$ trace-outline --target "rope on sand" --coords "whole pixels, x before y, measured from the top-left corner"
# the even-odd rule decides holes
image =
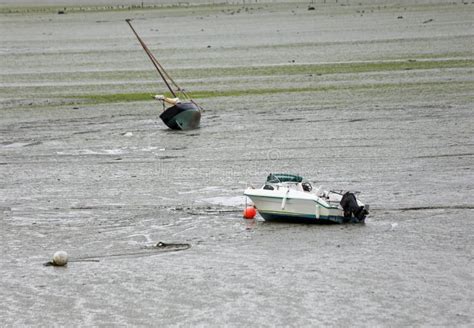
[[[128,252],[107,254],[101,255],[90,255],[78,257],[72,259],[67,262],[100,262],[100,259],[105,259],[110,258],[114,259],[119,258],[123,258],[140,256],[140,257],[156,255],[160,253],[173,252],[182,251],[191,248],[191,245],[187,243],[170,243],[158,242],[157,244],[150,246],[146,246],[142,247],[140,251],[134,251]],[[44,263],[44,266],[59,266],[54,260]]]

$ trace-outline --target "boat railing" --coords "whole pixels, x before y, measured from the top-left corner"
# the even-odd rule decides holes
[[[337,194],[342,195],[343,195],[348,192],[350,192],[356,195],[361,193],[360,191],[356,191],[344,190],[331,190],[328,192]]]

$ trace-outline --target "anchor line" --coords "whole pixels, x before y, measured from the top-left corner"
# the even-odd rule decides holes
[[[170,81],[176,88],[186,99],[191,99],[187,94],[171,77],[159,62],[149,49],[144,42],[140,37],[131,24],[130,19],[126,19],[126,21],[132,30],[134,34],[137,38],[139,42],[150,59],[167,87],[174,97],[177,97],[176,93],[171,86]]]
[[[99,255],[88,255],[75,258],[71,259],[70,262],[98,262],[98,259],[105,258],[114,258],[131,256],[138,255],[144,255],[149,256],[156,255],[160,253],[174,252],[183,251],[191,248],[191,244],[181,244],[163,243],[159,242],[156,246],[146,246],[142,248],[144,250],[140,251],[128,252],[111,254]]]

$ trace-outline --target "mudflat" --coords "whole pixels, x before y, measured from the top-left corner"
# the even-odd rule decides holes
[[[260,326],[451,326],[473,326],[473,177],[474,3],[405,3],[401,5],[346,1],[325,4],[320,1],[309,11],[307,3],[156,7],[146,8],[69,8],[61,15],[55,7],[1,6],[0,63],[0,143],[1,301],[0,322],[6,326]],[[361,191],[360,198],[372,208],[364,225],[279,224],[242,219],[245,186],[259,186],[272,171],[300,174],[319,187]],[[200,129],[181,132],[168,130],[158,118],[161,108],[150,96],[167,91],[124,20],[132,17],[134,27],[170,74],[204,107]],[[67,251],[71,260],[66,267],[43,267],[57,249]],[[155,251],[152,246],[159,242],[192,245],[172,252]]]

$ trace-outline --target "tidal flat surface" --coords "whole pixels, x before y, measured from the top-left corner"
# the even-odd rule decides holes
[[[0,19],[0,186],[1,257],[0,320],[2,326],[165,326],[291,327],[342,326],[432,326],[469,327],[473,325],[473,176],[474,4],[357,5],[348,0],[347,5],[319,4],[310,12],[307,4],[261,4],[120,11],[2,13]],[[365,225],[305,225],[268,223],[259,218],[251,222],[242,219],[245,187],[260,185],[271,171],[301,174],[319,187],[362,191],[360,198],[372,207]],[[135,28],[171,75],[205,108],[200,129],[183,132],[169,131],[158,118],[161,108],[150,96],[166,91],[126,23],[124,18],[133,18]],[[71,261],[66,268],[43,267],[57,249],[67,251]],[[191,244],[191,248],[177,252],[152,252],[149,247],[159,242]]]

